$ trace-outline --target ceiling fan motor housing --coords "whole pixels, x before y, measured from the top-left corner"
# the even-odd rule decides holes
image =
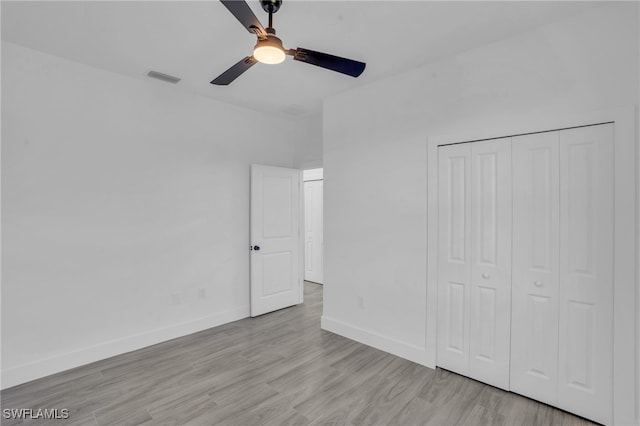
[[[260,38],[254,48],[253,57],[260,62],[267,64],[277,64],[284,61],[286,54],[280,39],[274,35],[269,34],[264,38]]]
[[[281,39],[274,35],[270,34],[269,34],[263,39],[259,39],[257,43],[254,48],[254,49],[259,47],[266,46],[271,46],[277,48],[284,51],[285,50],[282,43]]]
[[[282,3],[282,0],[260,0],[261,5],[264,11],[268,13],[276,13],[279,9]]]

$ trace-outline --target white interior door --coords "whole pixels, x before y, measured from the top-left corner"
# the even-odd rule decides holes
[[[609,124],[560,131],[560,228],[559,357],[559,407],[602,423],[610,423],[612,419],[612,374],[613,260],[613,136],[613,124]]]
[[[510,140],[506,139],[439,147],[439,218],[438,351],[437,365],[505,389],[509,387],[511,280],[511,164]]]
[[[472,176],[471,193],[471,257],[469,349],[469,376],[473,378],[500,388],[509,389],[510,342],[511,325],[511,223],[512,211],[511,188],[511,138],[505,138],[471,143],[471,164]]]
[[[322,284],[323,282],[323,180],[304,181],[304,185],[305,247],[305,280]]]
[[[441,146],[438,150],[439,196],[438,201],[439,239],[438,285],[437,366],[468,376],[469,364],[469,318],[471,258],[471,144]]]
[[[255,316],[297,304],[302,302],[302,277],[300,220],[301,212],[301,174],[299,170],[268,166],[251,165],[251,316]]]
[[[549,404],[557,405],[558,393],[558,326],[559,266],[559,132],[547,132],[513,138],[512,152],[513,164],[513,263],[512,286],[513,299],[511,346],[511,390]]]

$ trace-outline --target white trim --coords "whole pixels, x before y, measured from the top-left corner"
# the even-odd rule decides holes
[[[425,357],[425,348],[417,346],[381,335],[375,332],[351,325],[342,321],[329,318],[323,315],[321,318],[321,328],[350,339],[408,360],[428,367]]]
[[[437,205],[437,181],[438,177],[437,148],[440,145],[473,140],[498,138],[507,135],[537,132],[614,121],[615,130],[614,160],[615,164],[614,251],[613,386],[613,424],[639,424],[640,400],[636,383],[639,372],[637,349],[640,337],[631,323],[640,311],[640,302],[636,302],[637,292],[636,262],[639,256],[636,250],[636,235],[638,223],[638,212],[636,208],[636,127],[635,106],[622,108],[589,112],[563,117],[550,116],[533,119],[527,124],[511,125],[507,123],[499,128],[457,135],[429,137],[427,143],[428,178],[427,185],[427,235],[437,235],[438,230]],[[436,366],[437,312],[437,237],[428,238],[427,267],[426,359],[429,366]]]
[[[306,183],[308,181],[323,180],[323,168],[315,168],[317,169],[313,169],[303,170],[302,175],[303,173],[303,179]]]
[[[298,282],[300,289],[299,304],[304,303],[304,290],[305,256],[305,247],[304,243],[305,231],[305,213],[304,208],[305,204],[304,199],[304,183],[303,178],[305,171],[300,171],[299,182],[299,210],[298,233],[299,254],[298,275]]]
[[[636,360],[637,364],[636,375],[636,410],[635,414],[636,418],[635,424],[640,426],[640,106],[636,104],[635,111],[636,162],[636,202],[635,206],[636,212],[636,247],[635,245],[636,255],[635,261],[636,267],[635,271],[636,277],[636,319],[635,323],[637,328],[636,353]]]
[[[105,342],[48,358],[15,367],[2,371],[2,390],[10,387],[66,370],[153,345],[245,318],[249,317],[249,304],[228,311],[173,325]]]

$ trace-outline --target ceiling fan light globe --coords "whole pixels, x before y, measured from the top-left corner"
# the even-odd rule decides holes
[[[283,62],[285,58],[285,54],[282,50],[272,46],[259,46],[254,49],[253,55],[255,59],[262,63],[269,64],[277,64]]]
[[[282,46],[281,40],[273,35],[269,35],[267,39],[258,41],[254,49],[253,55],[256,60],[262,63],[269,64],[277,64],[283,62],[286,55]]]

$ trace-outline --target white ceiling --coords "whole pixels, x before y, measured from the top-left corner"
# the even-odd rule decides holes
[[[257,110],[288,116],[312,113],[319,110],[325,97],[537,27],[580,12],[598,3],[591,2],[555,1],[507,2],[469,1],[321,1],[285,0],[281,10],[274,17],[274,25],[286,48],[302,47],[367,62],[367,67],[362,76],[356,79],[289,59],[279,65],[257,64],[229,86],[214,86],[208,82],[251,52],[255,40],[218,0],[200,1],[1,1],[2,39],[85,64],[145,80],[147,71],[153,70],[182,78],[174,88]],[[267,16],[256,0],[248,0],[257,17],[265,24]]]

